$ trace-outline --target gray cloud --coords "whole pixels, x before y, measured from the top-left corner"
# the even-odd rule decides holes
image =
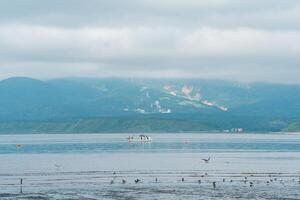
[[[184,1],[176,0],[114,0],[108,1],[92,0],[88,2],[81,0],[64,1],[58,0],[49,1],[29,0],[25,1],[12,0],[8,1],[0,1],[0,78],[5,78],[11,76],[31,76],[39,78],[48,78],[70,76],[83,76],[100,77],[104,76],[141,77],[191,77],[238,80],[243,81],[262,81],[292,83],[300,83],[298,79],[300,59],[300,2],[296,0],[285,1],[273,0],[260,1],[256,0],[249,1],[239,0],[214,0],[206,1],[188,0]]]

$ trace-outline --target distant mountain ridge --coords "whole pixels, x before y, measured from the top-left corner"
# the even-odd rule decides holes
[[[108,78],[98,79],[76,78],[66,78],[43,81],[24,77],[15,77],[0,81],[0,132],[52,132],[76,132],[80,131],[87,132],[131,132],[156,131],[161,132],[198,131],[219,131],[230,130],[234,128],[241,128],[246,131],[276,131],[287,130],[290,125],[300,122],[300,85],[289,85],[258,83],[247,84],[235,82],[214,80],[180,79],[134,79]]]

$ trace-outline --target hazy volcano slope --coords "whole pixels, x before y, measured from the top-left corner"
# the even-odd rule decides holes
[[[10,78],[0,82],[0,126],[1,132],[20,132],[24,131],[33,132],[124,132],[154,131],[161,132],[222,130],[240,127],[248,131],[279,131],[300,120],[300,85],[285,85],[258,83],[252,84],[224,81],[187,79],[118,79],[114,78],[98,79],[75,79],[71,78],[43,81],[27,78]]]

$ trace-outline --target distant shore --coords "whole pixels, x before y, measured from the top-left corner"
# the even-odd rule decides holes
[[[262,131],[250,132],[246,132],[236,133],[232,132],[212,131],[194,131],[174,132],[142,132],[144,131],[138,132],[49,132],[45,131],[41,132],[29,132],[25,131],[11,132],[1,131],[0,129],[0,135],[19,135],[42,134],[40,135],[47,134],[55,134],[53,135],[60,134],[64,134],[68,135],[77,134],[118,134],[131,135],[148,134],[152,134],[156,135],[161,134],[171,134],[169,135],[176,134],[183,134],[181,135],[188,134],[220,134],[231,135],[260,134],[270,134],[281,135],[285,134],[296,135],[300,135],[300,131],[294,132],[287,132],[283,131],[275,132],[268,132]]]

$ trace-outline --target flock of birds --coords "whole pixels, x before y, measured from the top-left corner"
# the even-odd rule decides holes
[[[241,181],[245,183],[245,184],[249,182],[249,186],[252,187],[254,186],[254,181],[248,181],[248,177],[244,177],[244,180]],[[268,186],[271,182],[275,182],[278,181],[278,179],[276,178],[272,178],[270,174],[269,177],[270,178],[266,183]],[[206,158],[200,159],[206,163],[209,163],[211,159],[211,157]],[[55,170],[58,171],[60,170],[61,166],[62,165],[56,164],[54,164]],[[213,189],[216,189],[217,185],[217,182],[213,180],[212,185]],[[142,182],[142,180],[137,178],[137,179],[134,180],[134,183],[137,184]],[[20,144],[16,144],[16,149],[18,149],[22,148],[22,145]],[[122,179],[121,183],[126,185],[127,181],[126,179]],[[209,175],[206,172],[205,174],[200,176],[202,178]],[[185,178],[183,176],[180,180],[181,182],[185,182]],[[23,180],[24,179],[20,178],[20,185],[23,185]],[[115,183],[115,179],[114,179],[110,181],[110,184],[114,184]],[[201,179],[200,178],[197,182],[200,184],[202,183]],[[283,180],[279,180],[281,184],[285,185],[284,184]],[[158,183],[158,178],[155,178],[155,182]],[[224,178],[223,177],[222,182],[224,182],[227,180]],[[113,175],[116,175],[116,172],[113,172]],[[300,185],[300,176],[298,182]],[[229,182],[233,182],[233,180],[229,180]],[[292,179],[292,181],[297,181],[294,179]],[[230,162],[226,162],[227,164]],[[253,176],[252,174],[251,176]]]
[[[280,180],[277,178],[270,175],[269,176],[269,180],[268,180],[264,182],[268,185],[272,182],[276,182],[276,181],[284,185],[284,182],[281,178]],[[236,181],[242,182],[246,184],[249,183],[249,186],[252,187],[254,186],[255,180],[248,180],[248,178],[246,175],[244,178],[239,180],[235,180]],[[210,181],[214,190],[215,189],[217,188],[217,181]],[[140,179],[135,179],[134,182],[135,184],[142,183],[142,180]],[[128,183],[126,179],[122,179],[121,183],[124,184]],[[184,182],[187,180],[183,177],[178,181],[183,182]],[[200,176],[202,178],[207,177],[208,175],[206,172],[205,174]],[[115,178],[109,182],[112,184],[116,183]],[[200,184],[202,183],[201,179],[198,179],[198,184]],[[223,177],[222,182],[227,182],[226,181],[225,177],[224,179]],[[228,182],[232,183],[234,180],[230,179]],[[158,178],[155,178],[155,182],[158,183]],[[299,176],[298,184],[300,184],[300,178]],[[295,180],[297,179],[292,179],[293,182],[297,181]],[[115,175],[116,173],[117,172],[112,173]],[[250,175],[250,177],[253,177],[253,175]]]
[[[277,178],[270,175],[269,176],[269,180],[268,180],[264,182],[268,185],[272,182],[276,182],[276,181],[284,185],[284,182],[281,178],[280,180]],[[252,187],[254,186],[255,180],[248,180],[248,177],[246,176],[241,180],[234,180],[237,181],[242,182],[246,184],[249,183],[249,186]],[[216,189],[217,187],[217,181],[211,181],[213,189]],[[211,157],[206,158],[202,159],[205,163],[209,163],[211,159]],[[136,184],[140,183],[143,181],[140,179],[135,179],[134,182]],[[122,179],[121,183],[126,185],[127,181],[126,179]],[[206,172],[205,174],[200,176],[202,178],[208,177],[208,175]],[[183,177],[178,181],[183,182],[184,182],[187,180]],[[114,179],[110,181],[110,184],[114,184],[115,182],[115,177]],[[199,178],[197,182],[200,184],[203,182]],[[231,183],[235,181],[231,179],[230,179],[231,180],[227,181]],[[226,182],[226,179],[224,178],[223,177],[222,182]],[[158,178],[155,178],[155,182],[158,183]],[[291,180],[294,182],[297,180],[295,178]],[[298,184],[300,184],[300,175],[299,177]],[[250,177],[253,177],[255,175],[250,175]],[[116,172],[113,172],[114,175],[116,175]]]
[[[285,185],[284,184],[283,180],[279,180],[275,177],[272,177],[270,174],[269,176],[269,180],[265,182],[268,186],[271,182],[275,182],[277,181],[283,185]],[[240,182],[249,183],[249,186],[252,187],[254,186],[254,180],[250,181],[247,176],[242,180],[237,180]],[[23,193],[22,188],[23,182],[23,178],[21,178],[19,179],[20,189],[20,193]],[[217,188],[217,182],[215,181],[210,181],[211,185],[212,183],[212,188],[215,189]],[[134,180],[134,182],[135,184],[142,183],[142,180],[138,178]],[[110,182],[111,185],[117,183],[116,181],[116,177],[114,177]],[[126,184],[127,182],[127,180],[123,178],[121,181],[122,184]],[[178,181],[183,182],[184,182],[187,180],[183,177]],[[203,175],[201,175],[202,178],[208,176],[208,174],[206,173]],[[200,184],[202,183],[201,179],[198,179],[198,184]],[[157,183],[159,182],[158,178],[155,178],[155,182]],[[223,177],[222,182],[226,182],[226,179],[224,178]],[[299,176],[298,184],[300,184],[300,178]],[[118,173],[114,172],[113,171],[113,175],[115,175]],[[232,183],[233,181],[232,179],[228,182]],[[292,181],[296,181],[296,179],[292,179]],[[250,175],[250,177],[253,177],[253,175]],[[235,181],[237,181],[236,179]]]

